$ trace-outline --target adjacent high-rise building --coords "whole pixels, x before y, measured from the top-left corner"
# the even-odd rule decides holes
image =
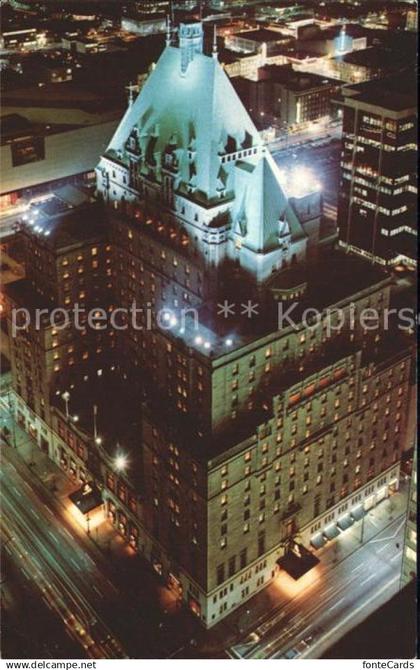
[[[315,550],[351,526],[369,509],[398,488],[400,458],[404,438],[410,366],[410,341],[399,327],[380,328],[390,302],[390,280],[384,272],[361,259],[318,245],[322,202],[318,185],[302,184],[289,195],[282,185],[281,175],[213,52],[204,54],[201,24],[180,25],[177,46],[168,33],[166,48],[136,100],[131,103],[97,168],[98,204],[67,210],[54,199],[23,228],[28,250],[27,277],[9,292],[12,308],[30,302],[47,309],[39,328],[23,323],[12,338],[13,402],[18,420],[35,434],[41,446],[77,482],[91,482],[100,490],[109,517],[130,545],[143,555],[208,628],[275,579],[296,543],[307,549],[292,560],[316,563]],[[80,328],[47,319],[52,308],[72,309],[79,300],[86,311]],[[367,307],[378,314],[378,327],[372,330],[360,316]]]
[[[417,131],[414,77],[410,72],[386,79],[371,81],[344,87],[342,104],[343,114],[343,142],[338,213],[338,220],[340,244],[345,248],[383,266],[392,266],[401,263],[411,266],[416,265],[417,233],[417,218],[416,213],[417,191],[416,171]]]

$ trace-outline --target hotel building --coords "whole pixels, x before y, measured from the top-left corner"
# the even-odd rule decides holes
[[[180,24],[178,46],[168,34],[166,48],[139,95],[129,107],[97,168],[97,203],[69,210],[53,199],[21,226],[28,252],[26,280],[10,285],[9,310],[22,305],[47,308],[38,329],[32,322],[12,336],[13,411],[50,457],[78,483],[90,482],[100,491],[107,513],[126,540],[144,556],[207,628],[214,625],[268,584],[290,560],[317,563],[316,550],[355,523],[371,508],[398,488],[400,458],[404,440],[410,368],[410,339],[396,328],[367,328],[359,317],[363,308],[375,308],[382,320],[390,303],[390,279],[377,267],[319,243],[322,200],[316,184],[291,197],[283,188],[279,172],[213,52],[204,54],[201,24]],[[94,318],[82,317],[82,327],[52,325],[47,310],[74,306],[75,301],[94,311]],[[115,308],[124,308],[117,328],[102,328]],[[135,324],[128,311],[134,302],[140,309]],[[125,467],[114,457],[125,454]]]

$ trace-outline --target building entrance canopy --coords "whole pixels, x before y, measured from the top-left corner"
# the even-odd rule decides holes
[[[326,540],[321,532],[312,537],[311,540],[311,544],[314,548],[315,549],[319,549],[323,547],[326,543]]]
[[[358,507],[351,511],[351,517],[356,521],[361,520],[365,514],[365,511],[363,505],[358,506]]]
[[[277,564],[290,575],[293,579],[297,580],[318,564],[320,562],[318,558],[302,545],[295,542],[292,547],[287,550],[284,556],[277,560]]]
[[[354,518],[349,514],[347,514],[338,519],[337,524],[339,528],[343,531],[349,528],[354,522]]]
[[[68,496],[72,502],[83,514],[87,514],[103,504],[103,501],[100,492],[93,483],[86,483],[79,489]]]
[[[328,540],[331,540],[337,537],[340,533],[340,529],[334,524],[333,524],[324,529],[323,533],[324,537]]]

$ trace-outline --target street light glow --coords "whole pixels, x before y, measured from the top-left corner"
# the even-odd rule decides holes
[[[114,464],[117,471],[123,471],[127,468],[128,464],[128,459],[126,455],[120,453],[115,457]]]
[[[322,191],[322,185],[315,177],[314,173],[310,169],[303,165],[300,165],[289,171],[282,169],[278,170],[278,177],[281,184],[289,197],[302,197],[311,193]]]

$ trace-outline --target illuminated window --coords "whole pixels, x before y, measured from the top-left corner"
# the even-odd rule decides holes
[[[405,550],[406,557],[411,561],[415,562],[417,560],[417,556],[415,551],[410,547],[407,546]]]

